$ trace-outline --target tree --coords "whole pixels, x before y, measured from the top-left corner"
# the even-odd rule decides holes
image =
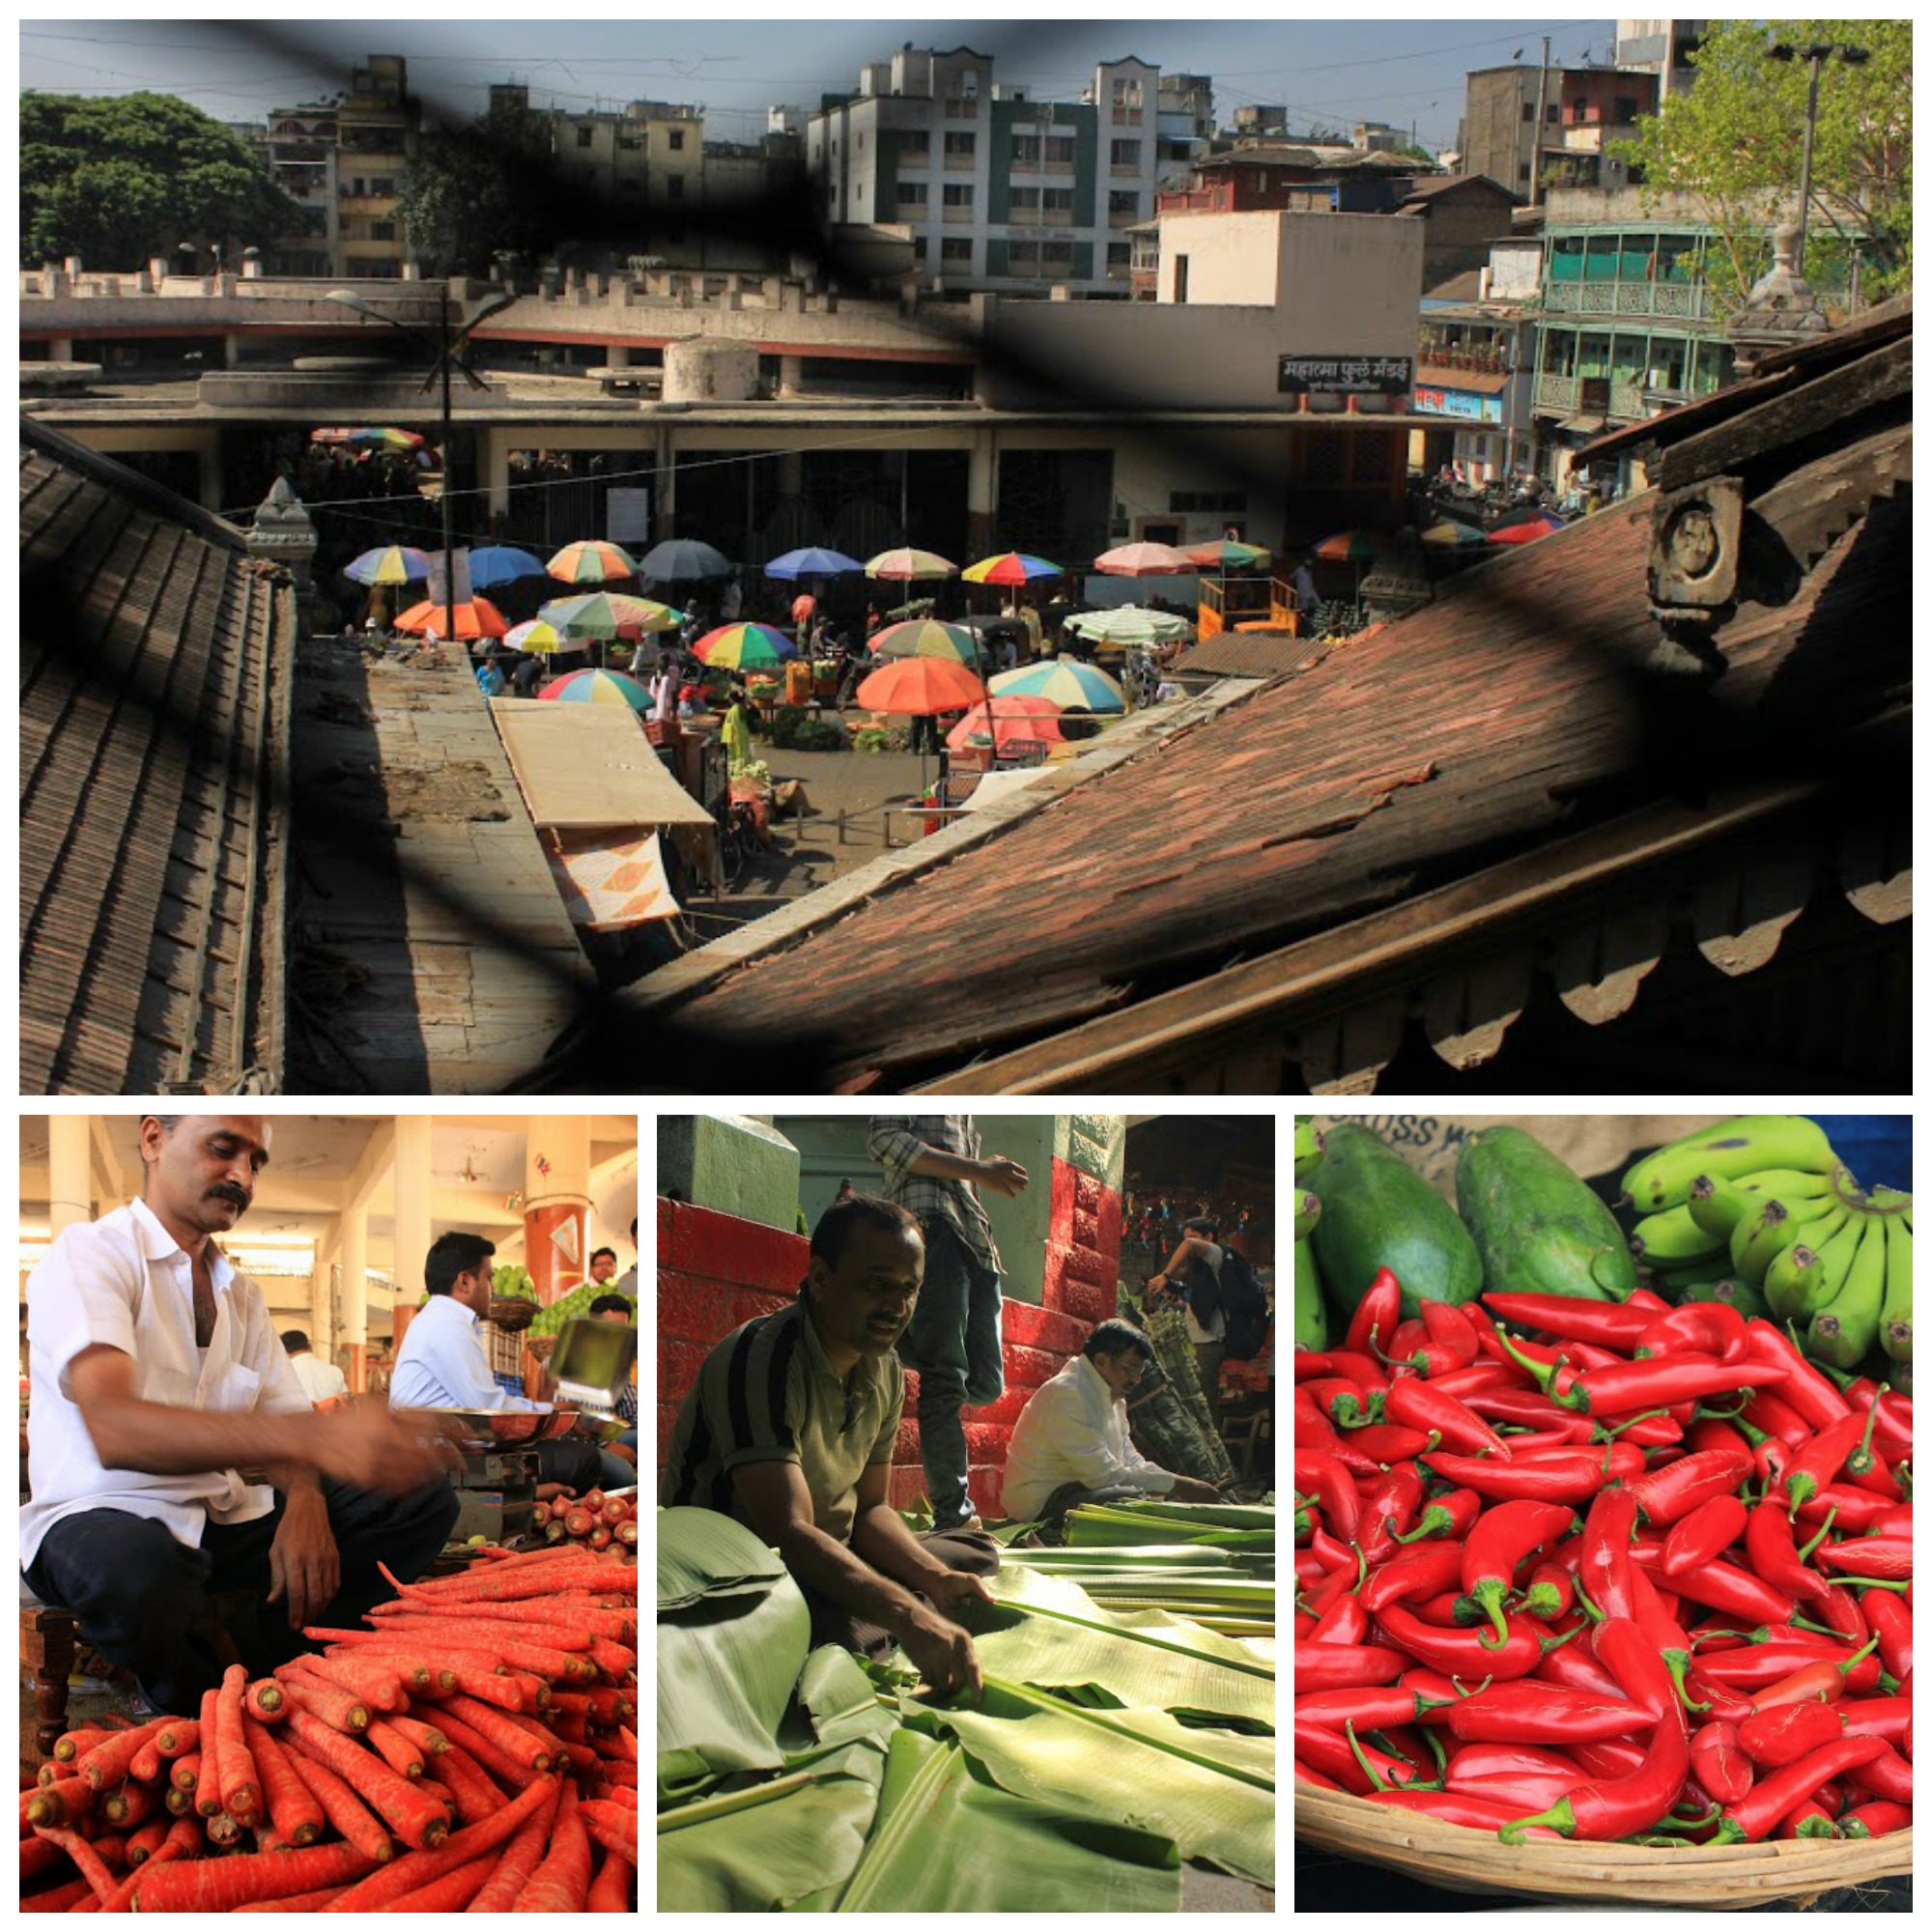
[[[95,267],[130,270],[185,240],[221,243],[226,248],[267,244],[299,216],[299,209],[275,184],[268,167],[235,134],[190,104],[169,96],[146,93],[94,99],[28,92],[20,105],[21,267],[72,255]]]
[[[1874,298],[1911,287],[1912,21],[1900,18],[1850,20],[1714,20],[1691,59],[1695,79],[1688,94],[1668,98],[1630,141],[1611,144],[1611,154],[1638,170],[1645,195],[1673,190],[1691,195],[1715,234],[1705,258],[1706,277],[1723,309],[1736,308],[1770,261],[1769,225],[1796,212],[1809,75],[1807,63],[1772,61],[1771,44],[1853,44],[1870,53],[1863,66],[1828,62],[1819,88],[1805,271],[1817,287],[1845,287],[1855,248],[1860,258],[1861,291]]]
[[[411,247],[431,275],[490,274],[497,253],[543,254],[556,239],[558,184],[550,116],[526,108],[499,106],[469,128],[426,132],[401,182],[397,210]]]

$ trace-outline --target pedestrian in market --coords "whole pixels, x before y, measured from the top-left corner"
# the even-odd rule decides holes
[[[600,1444],[603,1485],[608,1489],[631,1487],[638,1482],[639,1416],[638,1393],[635,1380],[627,1380],[616,1392],[611,1415],[629,1426],[612,1441]],[[589,1320],[635,1326],[637,1314],[634,1300],[615,1290],[593,1299],[586,1313]]]
[[[979,1188],[1014,1198],[1030,1184],[1027,1169],[1006,1156],[983,1157],[980,1134],[971,1116],[876,1116],[868,1121],[867,1152],[884,1170],[883,1195],[917,1215],[924,1248],[924,1274],[919,1303],[899,1349],[901,1360],[920,1374],[918,1411],[921,1452],[936,1529],[979,1525],[968,1490],[969,1463],[960,1408],[995,1404],[1005,1390],[1000,1320],[1002,1264]]]
[[[347,1381],[340,1369],[323,1361],[314,1354],[306,1332],[292,1328],[281,1335],[281,1344],[289,1358],[291,1366],[313,1405],[348,1394]]]
[[[543,666],[541,658],[534,654],[526,653],[519,657],[511,680],[512,688],[519,698],[533,699],[542,677]]]
[[[475,679],[479,693],[488,699],[504,695],[507,687],[503,674],[496,659],[489,656],[477,668]]]
[[[1219,1225],[1210,1218],[1199,1217],[1182,1222],[1182,1237],[1163,1270],[1148,1279],[1150,1293],[1171,1292],[1181,1302],[1202,1385],[1208,1406],[1211,1426],[1217,1435],[1220,1429],[1220,1374],[1226,1354],[1226,1317],[1221,1305],[1218,1279],[1225,1252],[1219,1240]]]
[[[20,1509],[22,1577],[40,1599],[71,1608],[100,1656],[131,1672],[153,1713],[191,1714],[223,1674],[216,1653],[195,1630],[217,1594],[248,1593],[227,1632],[253,1676],[314,1647],[298,1634],[305,1626],[352,1627],[393,1593],[377,1565],[411,1582],[440,1552],[459,1507],[447,1477],[456,1433],[439,1418],[360,1400],[317,1411],[273,1331],[262,1288],[233,1267],[215,1243],[245,1216],[269,1156],[272,1123],[264,1116],[143,1116],[139,1127],[144,1192],[127,1207],[63,1231],[28,1281],[30,1498]]]
[[[962,1619],[989,1601],[981,1577],[998,1572],[999,1545],[977,1527],[915,1534],[890,1503],[890,1468],[904,1406],[904,1371],[894,1350],[920,1303],[926,1259],[918,1219],[906,1207],[858,1194],[826,1209],[811,1232],[807,1275],[792,1304],[743,1324],[711,1350],[679,1409],[662,1482],[664,1506],[712,1509],[745,1523],[783,1560],[808,1602],[812,1644],[835,1643],[881,1661],[896,1643],[935,1690],[981,1690],[980,1666]]]

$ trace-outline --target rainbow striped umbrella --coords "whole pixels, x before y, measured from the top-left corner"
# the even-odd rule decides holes
[[[882,661],[918,657],[947,661],[970,667],[979,667],[985,655],[975,634],[965,627],[927,619],[912,619],[889,626],[876,633],[869,645],[872,656]]]
[[[991,680],[989,689],[996,699],[1011,695],[1030,695],[1046,698],[1068,710],[1119,713],[1127,709],[1124,693],[1115,679],[1092,666],[1065,657],[1000,673]]]
[[[511,629],[503,641],[513,649],[550,656],[559,650],[574,648],[579,641],[545,619],[537,618],[520,624]]]
[[[901,548],[879,554],[867,561],[865,571],[868,578],[907,582],[922,579],[945,579],[958,574],[958,566],[936,554],[908,548]]]
[[[610,582],[637,576],[640,567],[622,547],[606,541],[586,540],[569,544],[555,554],[544,568],[549,575],[570,583],[593,583]]]
[[[467,603],[458,603],[454,608],[455,639],[504,638],[509,627],[501,613],[486,599],[477,597]],[[394,629],[440,639],[446,636],[446,606],[442,603],[425,601],[414,606],[394,620]]]
[[[1187,547],[1183,554],[1196,563],[1224,574],[1231,570],[1253,569],[1269,562],[1271,554],[1267,549],[1230,538],[1225,538]]]
[[[1433,548],[1458,548],[1482,546],[1489,541],[1484,532],[1468,525],[1444,518],[1420,532],[1420,542]]]
[[[740,669],[766,668],[799,654],[797,645],[772,627],[753,622],[741,622],[714,629],[692,646],[698,658],[713,669]]]
[[[363,585],[391,585],[426,581],[434,565],[428,554],[418,548],[392,545],[364,552],[344,568],[344,574]]]
[[[411,450],[424,446],[425,439],[421,434],[389,427],[362,427],[352,430],[344,440],[368,447],[380,447],[394,450]]]
[[[626,705],[633,713],[641,714],[648,710],[651,700],[649,691],[635,679],[623,673],[600,669],[583,669],[569,673],[553,681],[538,694],[540,698],[559,702],[581,702]]]
[[[653,600],[599,593],[554,600],[542,604],[538,613],[576,641],[638,637],[678,630],[684,614]]]
[[[1010,552],[983,559],[964,569],[960,574],[965,581],[982,584],[1021,585],[1034,580],[1065,575],[1062,567],[1048,560],[1029,554]]]

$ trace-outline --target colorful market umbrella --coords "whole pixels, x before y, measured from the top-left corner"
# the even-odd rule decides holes
[[[561,650],[574,648],[580,640],[570,637],[556,626],[542,618],[535,618],[513,627],[503,640],[510,648],[541,655],[550,655]]]
[[[460,640],[471,640],[481,638],[504,638],[509,627],[501,613],[487,599],[476,597],[468,603],[459,603],[454,607],[455,638]],[[444,603],[424,601],[412,607],[394,620],[394,629],[439,639],[446,637],[446,608]]]
[[[599,583],[634,577],[639,574],[640,566],[624,549],[612,543],[595,540],[584,540],[569,544],[557,552],[544,568],[546,574],[569,583]]]
[[[1039,579],[1065,575],[1061,566],[1039,557],[1023,554],[1009,552],[983,559],[965,568],[960,574],[965,581],[984,584],[1015,586]]]
[[[915,580],[951,578],[958,573],[958,566],[936,554],[908,548],[901,548],[882,553],[868,559],[864,567],[867,576],[873,579],[909,582]]]
[[[1335,534],[1321,540],[1312,549],[1312,556],[1324,561],[1369,561],[1381,555],[1385,541],[1381,533],[1363,529],[1355,529]]]
[[[855,699],[860,708],[915,716],[932,715],[953,709],[965,709],[985,699],[986,688],[980,677],[964,665],[933,657],[916,656],[892,659],[868,674],[856,689]]]
[[[1126,709],[1125,695],[1117,680],[1093,666],[1064,657],[1000,673],[990,681],[989,689],[996,699],[1004,700],[1008,696],[1033,696],[1046,698],[1060,705],[1063,710],[1120,713]]]
[[[1269,562],[1271,554],[1267,549],[1228,538],[1187,547],[1184,553],[1196,564],[1222,573],[1258,568]]]
[[[682,613],[654,600],[593,592],[582,596],[553,600],[540,606],[538,614],[577,640],[627,639],[677,630],[683,621]]]
[[[1059,727],[1060,705],[1037,696],[1007,695],[989,705],[976,703],[948,733],[947,743],[954,752],[990,744],[1001,750],[1013,741],[1062,742],[1064,737]]]
[[[530,552],[508,546],[485,546],[472,549],[469,554],[470,582],[475,588],[488,590],[523,579],[542,578],[548,574],[546,565]]]
[[[1194,573],[1201,566],[1177,548],[1157,543],[1135,543],[1110,550],[1094,560],[1094,568],[1104,574],[1134,577]]]
[[[655,582],[673,582],[720,578],[729,575],[734,566],[723,554],[710,544],[689,539],[671,539],[658,544],[641,558],[639,567],[641,573]]]
[[[351,431],[345,440],[366,447],[398,450],[410,450],[422,447],[426,440],[420,434],[390,427],[359,427]]]
[[[862,573],[866,567],[864,563],[834,550],[812,547],[792,550],[765,564],[763,574],[769,578],[790,581],[817,577],[830,577]]]
[[[1122,606],[1114,609],[1073,613],[1063,619],[1062,628],[1099,642],[1122,646],[1157,644],[1182,640],[1192,637],[1194,627],[1182,616],[1134,606]]]
[[[1484,532],[1471,526],[1444,518],[1420,532],[1420,542],[1433,548],[1459,548],[1482,546],[1490,541]]]
[[[433,561],[427,553],[417,548],[394,545],[364,552],[344,568],[344,574],[363,585],[395,584],[423,582],[432,573]]]
[[[977,636],[966,627],[928,619],[912,619],[884,628],[874,635],[869,646],[872,655],[881,661],[916,657],[948,661],[975,668],[982,664],[984,653]]]
[[[1519,545],[1538,540],[1562,527],[1560,523],[1548,517],[1538,517],[1496,528],[1489,532],[1488,541],[1498,545]]]
[[[554,680],[539,692],[539,698],[561,702],[581,702],[626,705],[633,713],[643,714],[650,708],[651,698],[647,688],[624,673],[601,669],[580,669]]]
[[[794,642],[770,626],[753,622],[741,622],[714,629],[692,646],[699,659],[712,668],[745,670],[769,668],[799,654]]]

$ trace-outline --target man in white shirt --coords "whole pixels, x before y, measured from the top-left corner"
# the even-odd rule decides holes
[[[1218,1501],[1219,1493],[1210,1485],[1168,1471],[1142,1456],[1129,1438],[1124,1399],[1153,1356],[1152,1344],[1141,1329],[1115,1318],[1097,1324],[1080,1353],[1032,1395],[1015,1425],[1009,1448],[1002,1501],[1007,1516],[1018,1521],[1042,1521],[1057,1528],[1069,1509],[1087,1503],[1168,1494],[1178,1501]]]
[[[292,1329],[281,1334],[281,1344],[288,1355],[291,1368],[313,1405],[348,1394],[347,1381],[341,1371],[332,1364],[324,1362],[313,1353],[308,1338],[304,1331]]]
[[[435,1421],[360,1402],[316,1412],[278,1344],[260,1287],[234,1269],[213,1243],[245,1214],[270,1151],[267,1118],[194,1115],[142,1118],[143,1197],[93,1223],[65,1229],[28,1282],[30,1500],[20,1512],[22,1572],[37,1597],[71,1607],[101,1656],[132,1672],[155,1710],[190,1713],[222,1674],[213,1649],[190,1630],[215,1593],[256,1593],[230,1632],[252,1675],[304,1649],[303,1625],[352,1626],[392,1592],[377,1563],[412,1581],[440,1550],[458,1508],[444,1472],[451,1455]],[[285,1604],[287,1628],[266,1607]]]

